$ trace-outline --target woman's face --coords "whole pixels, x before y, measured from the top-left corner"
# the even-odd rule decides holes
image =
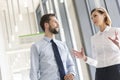
[[[93,22],[96,26],[100,26],[104,25],[105,22],[104,21],[105,15],[98,12],[99,11],[94,11],[91,16]]]

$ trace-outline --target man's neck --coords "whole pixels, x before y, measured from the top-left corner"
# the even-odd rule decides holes
[[[45,36],[49,38],[54,38],[56,36],[54,34],[50,33],[45,33]]]

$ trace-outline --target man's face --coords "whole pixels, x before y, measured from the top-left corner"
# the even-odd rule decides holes
[[[57,19],[55,18],[57,17],[52,16],[54,17],[50,17],[49,26],[49,30],[51,33],[56,34],[59,32],[59,24]]]

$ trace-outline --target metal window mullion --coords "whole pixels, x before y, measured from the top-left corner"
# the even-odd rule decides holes
[[[62,23],[61,19],[60,14],[58,3],[58,1],[56,0],[54,0],[56,13],[57,17],[59,21],[60,27],[60,36],[62,41],[66,41],[65,38],[64,29],[63,31]]]

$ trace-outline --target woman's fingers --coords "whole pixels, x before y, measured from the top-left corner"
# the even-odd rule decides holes
[[[79,55],[79,52],[77,51],[73,51],[73,55],[76,57],[80,56]]]
[[[114,40],[110,37],[107,38],[110,39],[112,41]]]
[[[83,58],[83,50],[82,48],[81,52],[74,50],[73,51],[73,55],[78,58]]]
[[[118,35],[117,37],[118,33],[118,32],[115,31],[115,40],[118,40]]]

